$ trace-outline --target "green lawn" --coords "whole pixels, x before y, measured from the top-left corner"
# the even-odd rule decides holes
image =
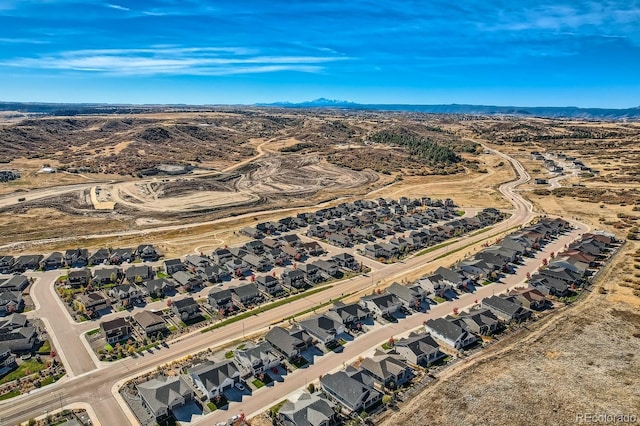
[[[207,404],[207,408],[208,407],[210,411],[214,411],[217,410],[217,406],[212,402],[208,402]]]
[[[56,378],[52,376],[50,376],[41,381],[41,386],[45,386],[54,383],[56,380]]]
[[[14,389],[14,390],[11,391],[7,393],[0,395],[0,400],[6,400],[17,396],[20,395],[20,391]]]
[[[37,352],[40,354],[49,354],[51,351],[51,345],[49,341],[50,340],[45,340],[38,350]]]
[[[433,298],[436,303],[441,303],[446,302],[446,299],[443,298],[438,296],[434,296]]]
[[[104,347],[104,349],[108,352],[114,351],[113,350],[113,346],[111,344],[107,343]]]
[[[252,381],[252,384],[258,389],[265,386],[265,383],[258,379],[256,379]]]
[[[225,353],[225,357],[226,359],[230,359],[234,357],[234,353],[233,351],[229,351]]]
[[[169,277],[169,275],[163,272],[157,272],[156,274],[158,279],[167,278]]]
[[[391,350],[393,347],[394,346],[387,342],[385,342],[385,343],[381,345],[383,349],[387,350]]]
[[[168,328],[169,331],[172,332],[176,331],[177,330],[177,326],[173,325],[169,325]]]
[[[286,399],[284,400],[283,400],[271,407],[270,407],[269,411],[270,411],[273,413],[278,413],[280,409],[287,401]]]
[[[29,359],[31,360],[24,361],[18,368],[1,379],[0,380],[0,384],[8,383],[19,378],[22,378],[30,374],[36,373],[46,368],[45,364],[41,363],[34,359]]]
[[[96,328],[96,329],[91,330],[87,332],[87,335],[90,336],[96,334],[100,332],[100,328]]]
[[[300,357],[291,362],[291,365],[297,368],[300,368],[308,364],[307,360],[305,358],[301,357]]]

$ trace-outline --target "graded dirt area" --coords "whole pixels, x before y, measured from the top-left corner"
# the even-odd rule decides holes
[[[443,372],[438,381],[428,386],[407,403],[400,406],[400,411],[390,415],[381,424],[386,426],[423,424],[436,425],[564,425],[576,423],[577,415],[584,413],[598,413],[639,415],[640,399],[640,313],[638,306],[612,300],[611,293],[616,291],[620,263],[626,260],[623,252],[599,279],[608,294],[601,294],[596,288],[583,300],[528,326],[528,330],[506,337],[470,358]],[[627,253],[638,248],[631,244],[623,249]]]

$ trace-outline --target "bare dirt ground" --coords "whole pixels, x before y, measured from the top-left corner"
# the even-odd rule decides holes
[[[529,326],[529,330],[503,339],[471,359],[465,360],[440,376],[438,381],[417,395],[396,413],[386,418],[381,424],[388,426],[399,424],[460,425],[566,425],[576,423],[577,415],[583,413],[598,413],[639,415],[640,397],[640,309],[611,297],[620,278],[618,271],[626,256],[623,252],[598,280],[609,294],[601,294],[595,290],[584,300],[569,308],[564,308]],[[624,249],[627,254],[636,248],[633,244]]]

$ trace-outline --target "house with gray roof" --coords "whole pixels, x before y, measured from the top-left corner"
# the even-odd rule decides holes
[[[329,309],[328,314],[332,314],[340,319],[343,325],[350,329],[360,329],[363,322],[367,321],[371,317],[371,313],[367,307],[356,302],[347,304],[339,301],[334,303],[333,307]]]
[[[88,263],[89,255],[87,249],[75,248],[77,249],[70,249],[65,251],[64,256],[64,262],[65,266],[73,268],[85,267]]]
[[[258,277],[255,281],[256,286],[257,284],[258,289],[267,294],[273,296],[279,293],[283,290],[279,280],[273,276],[269,275],[264,275]]]
[[[172,312],[179,318],[183,321],[191,320],[201,315],[200,309],[198,303],[191,297],[188,297],[178,300],[172,302],[171,307]]]
[[[409,380],[413,375],[413,370],[401,359],[400,355],[381,353],[377,353],[372,357],[366,358],[361,362],[360,367],[366,374],[373,378],[374,381],[385,388],[394,389],[401,386]]]
[[[280,366],[281,362],[281,357],[271,345],[268,341],[264,341],[257,344],[251,345],[247,345],[242,349],[236,349],[234,352],[234,358],[238,365],[249,371],[254,376],[265,372],[269,369]]]
[[[476,336],[453,322],[443,318],[437,318],[435,319],[429,319],[425,324],[426,331],[450,346],[459,350],[469,346],[477,341]]]
[[[64,263],[64,255],[60,252],[53,252],[44,258],[40,263],[40,268],[44,270],[49,270],[58,269],[62,267]]]
[[[335,343],[338,335],[344,333],[344,326],[339,319],[329,315],[320,314],[301,321],[298,324],[310,335],[325,345],[327,345]]]
[[[415,365],[427,366],[447,356],[441,351],[439,345],[431,335],[427,333],[419,333],[413,332],[406,338],[396,340],[394,346],[396,352],[408,362]]]
[[[288,330],[281,327],[275,326],[270,329],[265,336],[265,340],[271,344],[274,349],[275,349],[288,359],[292,360],[299,357],[303,351],[311,347],[314,339],[309,335],[307,331],[299,327],[295,326]]]
[[[203,285],[203,280],[201,276],[192,273],[188,271],[178,271],[173,274],[173,279],[177,281],[179,285],[183,286],[183,287],[189,291],[194,289]]]
[[[497,316],[489,309],[476,309],[468,312],[460,313],[458,320],[462,321],[467,328],[472,332],[479,335],[489,335],[497,331],[501,327],[501,322]]]
[[[27,288],[30,283],[29,278],[23,275],[13,275],[6,281],[0,284],[0,289],[12,291],[17,292],[21,292]]]
[[[364,306],[375,316],[388,316],[398,311],[402,307],[402,303],[398,297],[390,293],[382,293],[380,294],[376,294],[365,296],[360,299],[360,303]]]
[[[218,396],[222,396],[225,390],[232,388],[235,384],[240,382],[241,377],[240,372],[237,366],[233,360],[228,360],[220,363],[215,363],[211,361],[206,361],[188,369],[187,372],[193,383],[208,399],[212,399]]]
[[[402,285],[394,281],[386,290],[386,292],[395,295],[400,301],[405,308],[417,310],[421,305],[422,302],[426,299],[427,291],[419,285]]]
[[[310,394],[305,392],[294,400],[288,400],[281,406],[278,412],[278,419],[281,424],[285,426],[334,426],[338,424],[336,418],[335,404],[318,394]]]
[[[208,297],[208,302],[212,309],[217,310],[224,309],[225,311],[234,309],[233,294],[230,289],[216,288],[209,290]]]
[[[349,367],[347,370],[341,371],[331,374],[326,374],[321,377],[320,382],[322,388],[329,398],[333,400],[339,404],[349,413],[359,412],[368,409],[382,400],[382,393],[375,389],[373,380],[368,376],[360,371]]]
[[[167,327],[165,322],[162,316],[156,312],[143,310],[133,315],[133,319],[142,329],[147,336],[155,334],[159,332],[163,332],[167,331]]]
[[[155,298],[163,298],[167,293],[169,291],[175,288],[175,283],[165,278],[160,278],[147,281],[142,283],[142,286],[150,297]]]
[[[524,307],[505,298],[493,295],[495,296],[483,299],[480,306],[487,308],[502,320],[508,323],[514,321],[521,321],[531,317],[532,312]]]
[[[121,269],[117,267],[105,267],[107,268],[94,269],[93,272],[92,283],[96,286],[103,286],[109,284],[114,284],[118,282],[122,279],[123,273]]]
[[[136,385],[137,390],[146,409],[157,419],[165,418],[171,410],[181,407],[193,400],[193,390],[182,376],[175,376],[169,377],[162,375],[154,379]]]
[[[185,271],[186,269],[186,265],[179,259],[167,259],[163,261],[164,269],[166,273],[166,274],[171,275],[178,271]]]
[[[116,319],[100,322],[100,328],[102,333],[108,343],[113,343],[127,339],[128,339],[131,334],[131,327],[129,322],[123,318],[114,318]]]
[[[256,284],[252,283],[248,283],[240,286],[230,288],[233,294],[233,301],[240,306],[257,305],[265,299],[259,290]]]
[[[22,314],[14,313],[0,320],[0,345],[3,345],[9,348],[12,352],[30,350],[33,346],[37,337],[36,329],[28,324],[26,316]]]

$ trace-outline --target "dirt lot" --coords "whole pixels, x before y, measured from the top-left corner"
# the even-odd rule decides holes
[[[626,260],[622,253],[600,278],[608,294],[601,294],[595,290],[585,299],[574,306],[551,315],[529,326],[530,331],[508,337],[469,359],[444,372],[439,381],[428,387],[382,423],[386,426],[418,424],[443,425],[559,425],[574,424],[578,413],[640,414],[640,309],[637,303],[633,305],[616,300],[619,265]],[[638,248],[630,244],[624,251],[628,253]]]

